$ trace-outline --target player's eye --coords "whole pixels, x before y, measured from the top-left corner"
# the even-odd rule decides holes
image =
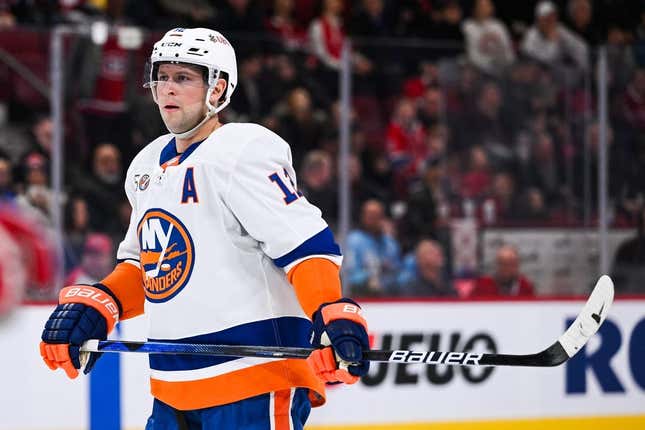
[[[168,81],[168,76],[166,75],[158,75],[158,78],[156,78],[160,81],[163,81],[164,82]]]
[[[191,81],[191,77],[190,77],[186,75],[178,75],[177,77],[176,75],[175,81],[179,83],[186,83],[190,81]]]

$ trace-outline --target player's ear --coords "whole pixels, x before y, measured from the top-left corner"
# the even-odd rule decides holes
[[[216,84],[210,97],[210,102],[213,106],[217,106],[220,99],[225,93],[227,85],[227,83],[225,79],[218,79],[218,80]]]

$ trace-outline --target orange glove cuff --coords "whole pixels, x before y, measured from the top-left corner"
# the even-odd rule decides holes
[[[367,322],[361,315],[361,308],[355,304],[340,302],[326,305],[322,307],[321,312],[324,324],[326,325],[335,320],[344,319],[353,321],[363,326],[367,330]]]
[[[119,319],[119,310],[117,305],[113,298],[108,294],[101,290],[91,286],[79,285],[64,287],[59,293],[59,304],[72,303],[82,303],[92,307],[98,311],[101,315],[105,317],[107,325],[107,332],[110,333]]]

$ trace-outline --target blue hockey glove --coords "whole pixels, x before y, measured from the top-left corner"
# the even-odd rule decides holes
[[[116,301],[112,295],[94,286],[80,285],[75,285],[62,289],[59,296],[59,303],[47,321],[41,337],[40,352],[43,359],[50,369],[62,368],[71,379],[77,377],[82,364],[79,351],[81,344],[90,339],[105,339],[118,320],[119,314],[119,308]],[[84,368],[84,373],[88,374],[101,354],[91,353]]]
[[[333,383],[344,382],[350,384],[357,382],[359,378],[367,373],[369,368],[369,361],[362,360],[362,351],[369,349],[369,342],[367,332],[367,323],[360,314],[361,307],[349,298],[342,298],[335,302],[322,304],[313,315],[313,326],[312,345],[317,348],[309,357],[307,361],[319,378],[326,382]]]

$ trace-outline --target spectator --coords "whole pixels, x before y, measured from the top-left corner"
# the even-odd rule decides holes
[[[113,243],[109,236],[102,233],[92,233],[87,236],[83,249],[80,265],[73,270],[68,276],[65,282],[66,285],[86,284],[91,285],[98,282],[110,273],[113,267],[114,256],[113,253]]]
[[[431,20],[429,24],[424,26],[421,31],[421,36],[427,38],[443,41],[446,43],[441,50],[443,55],[453,55],[463,50],[462,46],[463,42],[463,34],[461,30],[461,24],[463,16],[463,11],[458,0],[446,0],[438,3],[438,8],[431,15]]]
[[[363,0],[351,19],[350,31],[353,36],[357,36],[361,38],[383,38],[390,37],[392,28],[385,6],[384,0]]]
[[[521,50],[530,57],[545,64],[552,66],[562,66],[568,64],[572,64],[579,70],[585,71],[589,68],[588,47],[580,37],[563,26],[558,20],[558,13],[556,7],[551,1],[544,0],[537,4],[535,11],[536,22],[526,33],[521,45]]]
[[[335,185],[332,181],[333,167],[332,159],[327,152],[320,150],[313,150],[305,155],[299,181],[298,188],[308,200],[322,211],[323,216],[328,222],[333,230],[335,229],[338,211],[337,196]]]
[[[49,183],[49,164],[46,158],[38,152],[33,152],[24,159],[22,167],[24,182],[22,185],[23,191],[17,198],[18,205],[25,210],[32,213],[42,224],[49,224],[54,197],[54,193],[51,189]]]
[[[641,132],[645,132],[645,68],[637,68],[634,72],[623,96],[623,109],[625,118],[629,125]]]
[[[608,70],[612,73],[612,87],[621,89],[625,87],[629,81],[636,67],[636,56],[633,49],[636,49],[642,52],[642,44],[636,44],[638,48],[634,46],[634,42],[631,34],[626,30],[616,25],[610,25],[607,34],[607,43],[606,47],[607,51]]]
[[[263,19],[264,10],[259,3],[253,0],[225,0],[218,3],[222,6],[218,8],[213,28],[232,34],[255,34],[257,39],[260,39],[266,34]],[[237,49],[243,51],[252,47],[257,42],[246,39],[238,41],[236,45]]]
[[[546,132],[542,132],[537,135],[531,149],[531,156],[521,170],[524,182],[524,186],[535,188],[540,190],[546,200],[548,206],[552,206],[559,205],[564,194],[564,167],[556,152],[551,136]]]
[[[585,40],[588,45],[595,46],[599,45],[604,40],[604,36],[602,33],[602,29],[594,22],[594,14],[592,2],[589,0],[568,0],[568,26],[576,33]]]
[[[304,30],[294,18],[294,0],[274,0],[272,13],[268,18],[266,22],[266,27],[268,31],[279,39],[286,50],[292,50],[304,47],[306,42],[306,33]]]
[[[515,177],[509,172],[497,172],[494,176],[492,182],[490,198],[492,205],[491,209],[487,209],[485,202],[483,207],[484,211],[482,215],[483,221],[488,224],[503,223],[516,220],[518,212],[518,203],[516,193]]]
[[[384,184],[374,181],[374,178],[368,178],[363,173],[363,165],[360,160],[355,154],[350,154],[348,162],[349,166],[348,168],[350,180],[351,194],[352,198],[351,203],[351,213],[353,222],[358,222],[360,218],[361,209],[368,200],[376,200],[388,204],[390,203],[390,190]],[[375,160],[374,164],[382,164]]]
[[[262,89],[263,85],[263,62],[262,57],[259,52],[249,52],[240,60],[239,79],[238,77],[239,87],[238,93],[232,101],[230,106],[235,113],[229,113],[236,117],[236,121],[243,122],[251,121],[256,122],[268,113],[269,105],[266,99],[266,95]]]
[[[539,225],[548,225],[550,218],[548,209],[545,203],[545,199],[540,189],[534,188],[528,188],[525,192],[521,200],[518,215],[518,219],[533,225],[537,223]]]
[[[534,295],[534,287],[531,281],[522,274],[520,270],[520,259],[516,248],[510,245],[504,245],[497,249],[494,273],[491,275],[486,275],[481,277],[476,280],[474,288],[470,293],[470,297],[485,297],[489,296],[504,297],[512,296],[519,297],[529,297]]]
[[[494,18],[494,6],[491,0],[476,0],[472,17],[464,21],[463,32],[465,36],[466,50],[469,61],[482,71],[493,76],[501,76],[507,67],[513,63],[515,57],[508,30],[502,22]]]
[[[353,296],[378,296],[392,294],[395,290],[395,282],[400,263],[400,252],[398,244],[394,238],[390,222],[386,219],[383,204],[377,200],[368,200],[362,205],[360,227],[351,231],[347,236],[345,268],[346,278]]]
[[[89,208],[91,227],[94,230],[106,232],[112,235],[118,228],[118,206],[124,196],[122,158],[120,151],[116,146],[110,143],[103,143],[97,146],[93,154],[91,176],[87,178],[76,178],[75,189],[86,197]]]
[[[468,168],[463,174],[460,181],[460,195],[467,199],[480,199],[488,193],[492,182],[492,172],[487,154],[480,146],[474,146],[469,152],[469,161]]]
[[[159,0],[158,3],[166,14],[182,21],[182,25],[189,27],[207,26],[216,17],[216,11],[209,1],[201,0],[184,0],[180,1],[172,0]]]
[[[645,274],[645,207],[641,207],[637,222],[637,234],[633,237],[620,244],[615,255],[611,271],[617,293],[628,294],[639,294],[645,292],[645,285],[643,281]]]
[[[422,181],[413,187],[407,200],[407,210],[400,224],[400,234],[402,246],[405,250],[413,249],[421,238],[437,238],[436,231],[439,214],[439,207],[447,204],[449,193],[443,164],[441,159],[432,157],[425,161],[422,170]]]
[[[309,40],[310,46],[313,52],[323,65],[332,70],[338,70],[340,66],[341,52],[345,36],[342,19],[343,4],[343,0],[323,0],[323,9],[321,15],[311,22],[309,29]]]
[[[131,103],[136,96],[131,78],[135,72],[134,65],[134,51],[126,49],[120,44],[118,36],[113,34],[102,44],[97,44],[86,38],[81,38],[75,45],[74,57],[70,60],[74,66],[74,74],[68,74],[70,96],[78,101],[78,109],[81,114],[84,139],[74,155],[77,161],[86,162],[94,148],[100,143],[106,141],[116,142],[122,152],[131,150],[133,124],[132,120]]]
[[[21,164],[24,164],[26,158],[33,154],[42,155],[47,163],[50,157],[53,135],[53,123],[50,115],[45,113],[35,114],[34,119],[30,127],[30,141],[27,148],[22,148],[23,153],[21,154],[22,162]]]
[[[466,149],[478,143],[485,149],[494,168],[507,167],[514,155],[511,143],[513,130],[513,125],[510,121],[510,116],[503,111],[504,100],[498,84],[492,81],[488,81],[481,86],[474,108],[463,115],[461,124],[468,124],[468,127],[461,127],[455,130],[459,149]]]
[[[442,120],[444,117],[444,102],[441,90],[437,87],[429,87],[424,92],[421,98],[417,99],[419,104],[418,117],[426,129],[431,127]]]
[[[286,102],[286,110],[279,116],[279,133],[286,141],[290,142],[293,158],[293,165],[298,171],[301,167],[301,164],[305,154],[314,149],[318,149],[320,145],[320,140],[324,133],[325,115],[321,110],[314,109],[309,91],[303,87],[299,87],[294,89],[288,94]]]
[[[66,203],[64,213],[64,230],[65,234],[63,247],[65,264],[65,273],[67,273],[80,264],[84,246],[89,230],[90,222],[88,204],[84,197],[76,195],[70,198]]]
[[[406,80],[403,85],[403,95],[407,98],[414,100],[416,100],[424,96],[430,88],[438,88],[439,84],[438,68],[435,63],[422,59],[419,63],[419,70],[418,74]],[[441,96],[440,90],[438,95]]]
[[[321,64],[317,69],[319,77],[325,87],[335,95],[338,91],[338,72],[340,65],[342,49],[345,38],[342,15],[344,6],[342,0],[323,0],[323,6],[322,13],[310,23],[308,34],[309,45],[312,52]],[[372,64],[368,58],[354,50],[352,57],[353,70],[359,75],[364,76],[371,74],[373,70]],[[364,81],[360,80],[356,83],[362,85]]]
[[[443,250],[438,242],[426,239],[419,242],[414,253],[414,277],[400,286],[399,295],[418,297],[457,297],[457,292],[453,287],[447,272]]]
[[[12,203],[16,197],[16,193],[14,188],[13,177],[13,166],[9,158],[4,155],[0,155],[0,205],[4,205],[8,203]]]
[[[394,169],[400,171],[410,166],[410,163],[416,158],[427,156],[425,145],[425,133],[422,125],[417,116],[415,105],[410,99],[401,99],[398,104],[386,132],[386,143],[389,157],[393,165]]]

